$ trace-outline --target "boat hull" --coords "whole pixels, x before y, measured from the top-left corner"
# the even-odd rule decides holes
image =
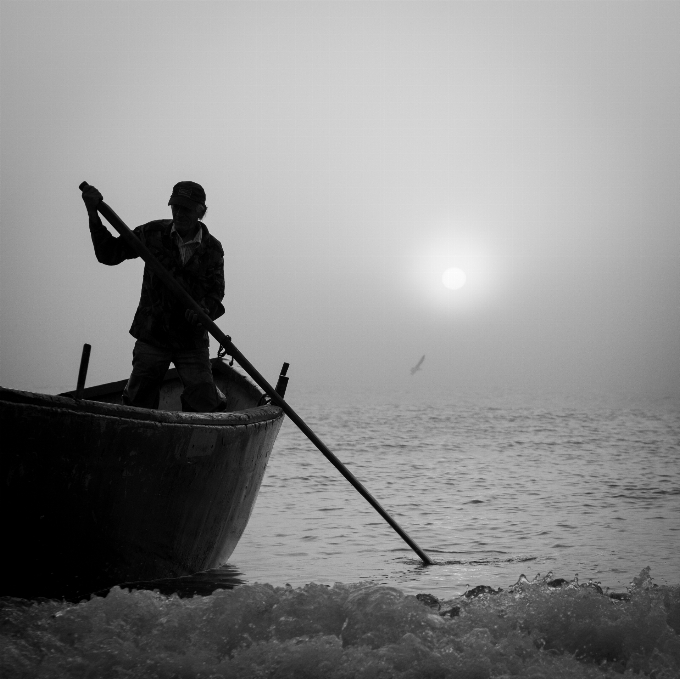
[[[0,394],[0,426],[6,438],[14,442],[0,453],[0,464],[3,484],[1,504],[7,552],[1,593],[19,596],[66,596],[70,590],[104,587],[121,582],[179,576],[219,566],[230,557],[248,522],[284,414],[277,406],[265,405],[222,414],[203,414],[144,410],[108,403],[3,390]]]

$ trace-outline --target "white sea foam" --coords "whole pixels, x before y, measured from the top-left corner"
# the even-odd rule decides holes
[[[338,584],[332,587],[314,584],[299,588],[254,584],[187,599],[145,591],[112,590],[108,595],[77,604],[0,599],[0,675],[5,679],[24,677],[58,678],[83,677],[190,677],[198,679],[313,677],[333,678],[426,677],[485,679],[493,677],[564,678],[637,676],[671,679],[680,676],[680,587],[653,586],[647,569],[640,574],[624,600],[614,600],[593,588],[567,584],[561,588],[549,587],[544,579],[531,583],[524,580],[505,591],[443,601],[424,596],[422,601],[393,587]]]

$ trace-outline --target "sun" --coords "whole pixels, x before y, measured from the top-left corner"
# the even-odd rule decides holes
[[[444,271],[441,279],[444,286],[452,290],[457,290],[463,287],[466,283],[467,277],[464,271],[455,267],[450,267]]]

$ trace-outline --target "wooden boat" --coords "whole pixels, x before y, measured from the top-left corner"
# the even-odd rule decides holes
[[[2,512],[4,553],[0,595],[29,596],[66,596],[75,591],[90,591],[118,583],[184,575],[222,565],[233,552],[249,520],[275,439],[283,422],[282,408],[262,403],[263,395],[249,380],[221,360],[212,361],[216,385],[227,396],[227,413],[180,413],[181,383],[174,368],[168,372],[161,394],[160,410],[141,409],[118,405],[125,380],[84,389],[82,400],[74,398],[74,393],[52,396],[0,388],[0,424],[4,442],[0,456],[0,507]]]

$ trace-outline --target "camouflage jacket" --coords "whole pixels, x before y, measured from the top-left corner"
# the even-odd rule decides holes
[[[206,226],[200,223],[203,230],[202,241],[183,267],[178,246],[171,233],[172,219],[151,221],[134,229],[134,233],[158,260],[189,293],[194,300],[208,309],[208,314],[214,321],[225,313],[222,301],[225,291],[224,276],[224,253],[220,242],[210,235]],[[185,318],[185,307],[146,264],[144,271],[140,301],[129,332],[133,337],[158,347],[173,349],[205,348],[209,345],[208,332],[201,327],[190,324]],[[96,256],[100,263],[114,265],[139,256],[121,237],[114,237],[99,219],[90,218],[90,230]]]

